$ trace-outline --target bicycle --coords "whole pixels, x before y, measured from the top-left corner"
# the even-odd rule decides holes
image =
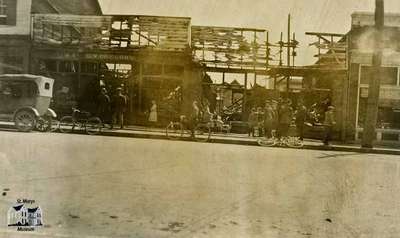
[[[214,114],[210,116],[212,117],[211,118],[209,122],[210,128],[213,133],[222,133],[226,134],[230,133],[231,127],[231,125],[225,122],[220,116]]]
[[[179,118],[179,121],[171,121],[166,128],[166,135],[168,139],[182,139],[186,137],[188,137],[195,140],[195,141],[202,142],[207,142],[210,140],[211,134],[211,130],[210,123],[208,122],[201,122],[197,123],[193,129],[193,135],[190,127],[189,129],[189,123],[187,120],[186,116],[181,115]]]
[[[304,146],[303,141],[300,140],[299,137],[288,136],[279,138],[275,137],[275,132],[273,132],[272,135],[272,137],[268,138],[262,138],[257,140],[258,145],[263,146],[271,147],[275,146],[282,147],[297,148],[301,148]]]
[[[66,116],[62,117],[59,123],[59,127],[58,128],[60,132],[65,133],[69,133],[74,132],[75,128],[84,129],[85,132],[90,135],[96,135],[100,133],[102,129],[103,125],[103,124],[100,118],[91,116],[90,112],[81,111],[75,108],[73,108],[73,112],[72,112],[71,116]]]

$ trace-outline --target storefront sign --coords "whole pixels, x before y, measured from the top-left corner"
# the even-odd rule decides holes
[[[90,60],[115,62],[124,61],[122,62],[131,61],[135,61],[137,60],[137,56],[124,54],[118,54],[100,53],[84,53],[81,59]]]

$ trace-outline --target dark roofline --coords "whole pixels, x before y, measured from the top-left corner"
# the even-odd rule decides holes
[[[103,15],[103,11],[102,10],[101,5],[98,0],[94,1],[96,2],[95,5],[96,3],[96,7],[100,14],[101,15]]]
[[[34,208],[30,208],[26,209],[28,210],[28,213],[34,213],[35,212],[40,208],[38,207]]]
[[[13,206],[14,210],[19,211],[23,208],[21,207],[24,207],[24,204],[19,204],[21,205]]]
[[[95,7],[96,9],[99,13],[99,15],[103,15],[103,12],[100,4],[98,0],[93,1],[95,2]],[[52,1],[45,0],[48,5],[58,14],[60,14],[60,11],[50,2]]]

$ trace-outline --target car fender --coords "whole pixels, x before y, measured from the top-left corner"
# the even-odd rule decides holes
[[[21,111],[25,111],[23,110],[29,111],[34,113],[36,117],[40,117],[40,115],[37,109],[36,109],[32,107],[22,107],[24,108],[20,108],[14,112],[14,114],[13,118],[15,119],[16,114]]]
[[[56,118],[57,116],[57,115],[54,110],[53,110],[49,108],[48,107],[46,114],[48,116],[53,117],[51,118]]]

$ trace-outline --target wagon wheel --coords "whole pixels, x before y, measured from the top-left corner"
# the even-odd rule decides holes
[[[43,116],[45,117],[40,117],[38,118],[36,127],[38,131],[45,132],[50,131],[53,125],[52,118],[48,116]]]
[[[27,132],[28,132],[34,129],[36,125],[36,117],[33,112],[31,112],[27,110],[21,110],[15,114],[14,121],[15,125],[18,130],[18,131]]]

